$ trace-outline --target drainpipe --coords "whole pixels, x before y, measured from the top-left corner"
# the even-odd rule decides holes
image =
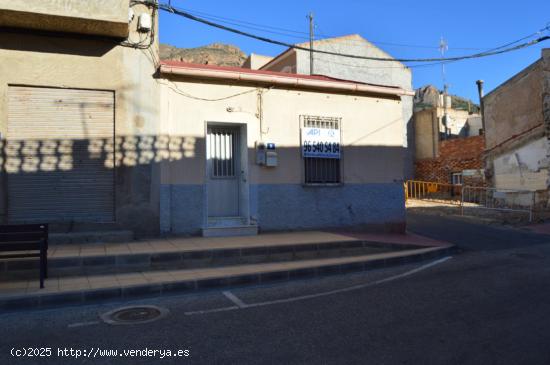
[[[484,136],[485,144],[485,148],[487,148],[487,143],[485,129],[484,104],[483,98],[484,96],[483,86],[484,80],[477,80],[476,82],[478,90],[482,127],[482,131]],[[490,160],[485,152],[483,155],[483,162],[485,173],[485,180],[488,186],[494,186],[493,175],[492,177],[494,171],[493,166],[492,160]]]
[[[483,86],[484,81],[482,80],[477,80],[476,82],[478,90],[479,100],[480,106],[480,110],[482,126],[483,133],[485,133],[485,127],[484,108],[484,104],[483,99],[484,95]]]

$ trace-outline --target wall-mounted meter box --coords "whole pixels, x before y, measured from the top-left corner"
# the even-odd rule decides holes
[[[152,16],[147,13],[143,13],[139,15],[138,22],[138,31],[141,32],[149,32],[152,28]]]
[[[278,164],[278,155],[276,149],[275,143],[265,142],[256,142],[256,163],[259,165],[269,167],[276,167]]]

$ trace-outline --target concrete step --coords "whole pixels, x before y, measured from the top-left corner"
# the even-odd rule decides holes
[[[246,218],[240,217],[209,217],[208,220],[208,227],[228,227],[243,226],[247,225],[247,221]]]
[[[134,232],[127,230],[108,230],[104,231],[100,230],[94,231],[76,231],[65,233],[49,233],[49,243],[54,245],[59,244],[69,244],[92,243],[118,243],[132,241],[134,238]]]
[[[258,235],[258,226],[254,225],[237,225],[235,226],[210,226],[202,229],[202,233],[203,237],[226,237],[247,236]]]
[[[285,262],[325,258],[349,257],[420,248],[410,244],[371,241],[351,238],[343,241],[305,241],[300,243],[284,242],[243,242],[234,239],[231,243],[221,239],[197,246],[196,241],[187,239],[170,241],[165,240],[153,241],[138,241],[125,244],[66,246],[52,246],[48,261],[50,275],[61,277],[102,273],[120,273],[142,271],[196,269],[259,263]],[[12,279],[35,278],[38,269],[39,261],[35,259],[13,259],[0,261],[0,278]]]
[[[85,275],[63,278],[50,277],[46,282],[44,289],[39,289],[37,281],[16,281],[0,283],[0,309],[6,311],[54,307],[59,305],[97,303],[103,301],[169,295],[176,293],[189,293],[216,288],[225,288],[268,283],[361,271],[441,257],[450,253],[452,249],[451,245],[446,246],[418,248],[393,252],[347,257],[243,265],[187,270],[146,271],[121,274],[101,275]]]
[[[67,222],[63,223],[58,222],[54,223],[49,223],[49,233],[62,233],[81,232],[104,231],[113,231],[122,229],[118,223],[112,222],[103,223],[93,222]]]

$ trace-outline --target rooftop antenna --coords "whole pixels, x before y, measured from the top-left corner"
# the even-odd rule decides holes
[[[439,49],[441,55],[441,59],[445,57],[445,52],[448,51],[448,44],[446,40],[442,37],[440,38]],[[445,62],[443,60],[442,65],[442,76],[443,86],[445,86],[446,82]]]
[[[448,113],[447,109],[448,107],[447,103],[448,95],[448,85],[446,80],[445,62],[443,60],[442,65],[442,71],[443,93],[443,108],[444,106],[443,124],[445,129],[444,134],[446,139],[449,130],[448,125]],[[446,40],[441,35],[439,46],[439,50],[441,55],[441,59],[445,57],[445,52],[448,51],[448,44]]]

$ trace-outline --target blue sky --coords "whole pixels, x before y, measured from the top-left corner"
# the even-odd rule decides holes
[[[357,33],[376,44],[394,57],[439,57],[438,43],[442,35],[448,42],[447,56],[459,56],[502,45],[533,33],[550,24],[550,0],[520,1],[467,0],[459,1],[394,1],[345,0],[335,1],[319,0],[315,1],[283,0],[269,2],[236,0],[229,1],[171,0],[174,6],[211,15],[291,30],[305,33],[275,34],[242,28],[244,30],[291,43],[302,42],[308,30],[307,12],[314,12],[317,25],[316,33],[336,36]],[[453,63],[446,66],[447,80],[451,93],[477,100],[476,79],[485,79],[486,93],[539,58],[543,47],[550,48],[550,40],[530,48],[502,55]],[[217,42],[236,45],[246,52],[275,55],[281,52],[284,48],[208,27],[162,11],[160,21],[160,41],[180,47],[195,47]],[[441,66],[413,68],[413,81],[415,89],[429,83],[442,88]],[[410,45],[406,47],[383,44],[394,43]]]

